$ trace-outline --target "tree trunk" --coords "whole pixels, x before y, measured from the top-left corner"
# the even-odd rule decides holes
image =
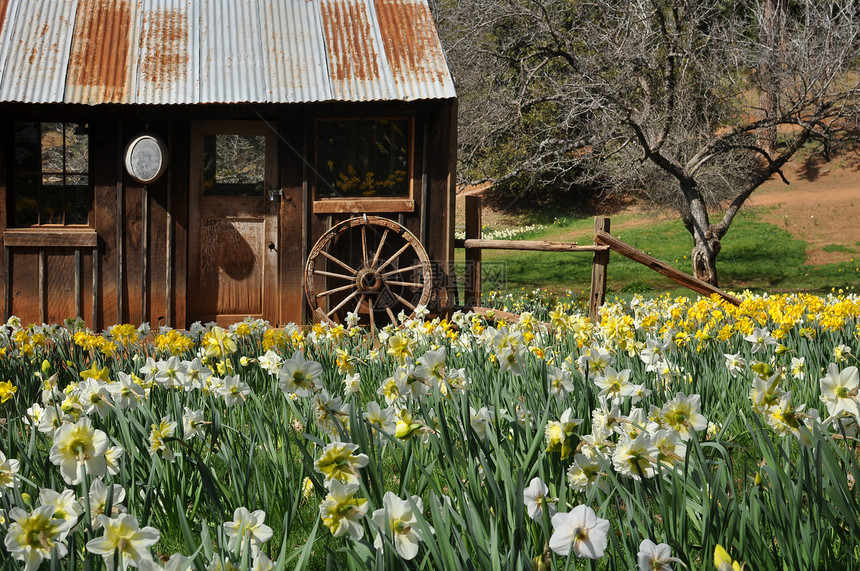
[[[694,276],[718,288],[718,283],[716,267],[716,258],[721,248],[720,238],[714,232],[710,223],[708,211],[704,199],[698,189],[695,179],[689,176],[685,176],[679,179],[680,189],[684,197],[681,207],[681,215],[687,229],[691,234],[694,240],[694,246],[691,253],[692,268]]]
[[[696,242],[691,252],[691,257],[693,269],[695,277],[712,285],[718,288],[718,282],[716,266],[716,258],[721,248],[720,240],[712,236],[709,230],[706,239],[700,241],[697,236]]]

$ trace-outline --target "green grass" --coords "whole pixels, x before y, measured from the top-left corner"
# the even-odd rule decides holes
[[[806,265],[806,242],[794,237],[783,228],[760,220],[759,211],[747,209],[738,216],[722,242],[723,248],[717,259],[718,274],[721,288],[732,291],[744,290],[774,292],[797,291],[825,292],[835,288],[851,288],[860,278],[860,261],[849,261],[817,266]],[[588,253],[562,253],[495,251],[488,250],[483,252],[483,268],[484,290],[499,289],[505,291],[522,289],[547,288],[556,291],[571,290],[575,292],[587,291],[590,286],[592,255]],[[612,232],[620,239],[686,273],[691,273],[690,255],[692,239],[679,219],[631,226]],[[612,251],[608,271],[608,290],[613,291],[689,292],[663,276]],[[570,241],[572,236],[589,236],[593,227],[593,218],[571,219],[535,234],[532,239]],[[611,219],[615,224],[642,219],[641,215],[624,215]],[[464,250],[457,250],[457,276],[463,276]],[[849,247],[832,245],[823,249],[829,252],[850,252]],[[579,243],[590,243],[590,239],[579,238]]]

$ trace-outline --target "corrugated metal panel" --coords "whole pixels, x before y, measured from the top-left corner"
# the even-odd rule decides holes
[[[453,85],[425,0],[0,0],[0,101],[149,104],[401,100],[455,97]]]
[[[426,3],[420,0],[375,0],[374,3],[387,59],[392,72],[399,99],[449,98],[455,95],[454,87],[429,8]]]
[[[49,103],[62,102],[77,4],[76,0],[58,0],[51,2],[35,2],[31,0],[11,0],[7,10],[7,17],[2,33],[3,38],[0,64],[3,68],[0,89],[0,101],[22,101],[36,103]]]
[[[187,0],[144,0],[139,26],[139,52],[136,67],[136,101],[158,104],[193,103],[199,102],[199,92],[197,79],[199,75],[199,52],[195,34],[199,18],[198,3]]]
[[[126,0],[79,0],[68,66],[65,97],[65,102],[90,104],[105,103],[127,103],[133,101],[131,94],[131,84],[133,80],[132,58],[135,45],[131,35],[137,21],[137,2]]]
[[[266,57],[269,86],[268,100],[273,102],[284,101],[296,102],[325,101],[333,99],[318,1],[284,2],[277,0],[263,0],[262,5],[263,38]]]
[[[202,25],[200,41],[201,64],[200,103],[231,102],[265,102],[268,91],[263,56],[259,7],[257,0],[230,0],[223,2],[204,2],[201,6],[201,19]]]
[[[322,20],[329,60],[333,94],[335,99],[352,101],[396,99],[396,92],[390,74],[386,74],[382,66],[387,64],[383,55],[381,37],[371,24],[371,5],[363,0],[323,0],[321,4]]]

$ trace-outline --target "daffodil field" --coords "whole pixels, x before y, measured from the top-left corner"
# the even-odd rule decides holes
[[[454,313],[445,321],[423,313],[373,333],[354,325],[273,328],[251,319],[228,328],[196,324],[188,331],[118,324],[99,334],[72,320],[61,326],[25,326],[12,317],[0,333],[0,569],[306,569],[748,569],[857,569],[860,550],[857,357],[860,337],[860,296],[835,292],[828,296],[743,294],[740,308],[712,299],[669,298],[618,300],[603,307],[600,323],[591,323],[570,300],[538,292],[522,296],[494,296],[497,307],[522,314],[518,322],[489,321],[473,314]]]

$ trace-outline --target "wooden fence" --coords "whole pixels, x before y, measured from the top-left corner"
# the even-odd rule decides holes
[[[482,240],[482,212],[480,196],[466,196],[466,227],[464,240],[455,240],[455,247],[466,249],[465,288],[465,307],[480,312],[487,311],[480,307],[482,283],[481,276],[482,249],[557,252],[589,252],[593,255],[589,303],[589,316],[594,321],[598,321],[600,308],[605,301],[607,273],[610,250],[644,265],[683,286],[704,295],[717,294],[729,303],[740,305],[739,299],[705,282],[678,270],[610,235],[610,219],[606,217],[594,217],[594,244],[582,245],[572,242]]]

